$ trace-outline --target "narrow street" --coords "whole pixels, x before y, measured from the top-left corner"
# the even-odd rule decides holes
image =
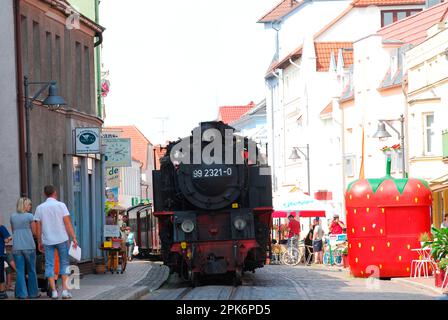
[[[436,292],[404,283],[396,279],[392,280],[379,280],[376,288],[371,279],[361,279],[351,277],[346,270],[339,268],[328,268],[320,266],[305,267],[301,266],[290,267],[281,265],[270,265],[258,270],[255,274],[245,273],[243,277],[243,285],[239,287],[234,287],[224,280],[218,284],[205,283],[202,287],[191,288],[188,283],[181,281],[176,275],[171,275],[167,282],[160,289],[140,298],[144,300],[334,300],[338,299],[347,300],[432,300],[441,297]]]

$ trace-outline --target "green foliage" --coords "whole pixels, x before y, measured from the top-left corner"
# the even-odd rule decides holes
[[[446,258],[443,258],[438,262],[438,266],[440,270],[442,270],[446,271],[448,267],[448,258],[444,257]]]
[[[424,243],[423,247],[431,246],[431,254],[436,261],[440,261],[444,258],[448,257],[448,228],[438,229],[437,229],[433,227],[432,232],[434,236],[434,240],[431,242],[428,241]]]
[[[420,234],[419,239],[420,242],[428,242],[432,241],[432,237],[430,233],[426,232],[424,232]]]

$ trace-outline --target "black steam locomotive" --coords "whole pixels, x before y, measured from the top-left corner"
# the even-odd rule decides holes
[[[203,122],[193,130],[191,136],[169,144],[165,155],[161,160],[160,170],[153,171],[154,199],[154,215],[158,217],[162,255],[164,263],[194,285],[199,285],[203,275],[231,275],[235,285],[241,284],[243,271],[251,271],[264,266],[269,251],[272,207],[272,196],[270,168],[263,161],[256,143],[235,133],[235,129],[221,122]]]

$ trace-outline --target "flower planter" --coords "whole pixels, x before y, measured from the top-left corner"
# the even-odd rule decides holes
[[[446,271],[442,270],[437,270],[434,272],[435,286],[438,287],[442,288],[442,283],[444,279]],[[447,287],[447,283],[446,282],[445,287]]]

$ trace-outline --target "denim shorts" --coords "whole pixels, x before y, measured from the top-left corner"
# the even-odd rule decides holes
[[[323,241],[321,240],[313,240],[313,252],[321,252],[322,250],[323,245]]]
[[[45,278],[54,277],[54,261],[55,263],[54,255],[55,249],[57,249],[59,258],[59,275],[69,275],[70,273],[69,268],[70,264],[68,252],[69,250],[69,242],[67,241],[62,243],[54,245],[44,245],[45,249]]]

